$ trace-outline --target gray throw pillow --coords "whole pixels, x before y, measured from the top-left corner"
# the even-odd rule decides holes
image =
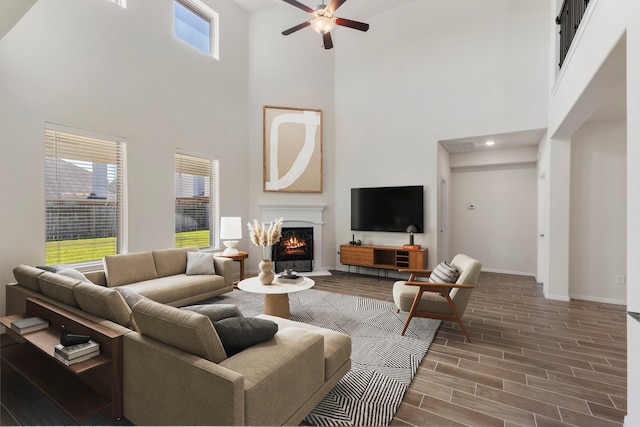
[[[428,280],[433,283],[455,283],[460,275],[459,271],[454,267],[449,264],[448,262],[444,261],[436,266],[433,270]]]
[[[214,264],[214,257],[213,253],[195,252],[187,252],[187,260],[186,275],[212,275],[216,274]]]
[[[182,309],[196,312],[204,315],[210,318],[211,321],[214,322],[233,317],[243,317],[243,316],[238,307],[232,304],[203,304],[199,305],[193,305],[182,307]]]
[[[112,289],[114,289],[123,296],[128,306],[131,308],[141,299],[145,299],[147,298],[126,287],[119,286]]]
[[[228,357],[232,356],[249,347],[272,338],[278,330],[278,325],[274,322],[266,319],[238,317],[233,317],[214,322],[214,326]]]
[[[55,273],[68,277],[85,282],[90,283],[92,283],[83,273],[75,269],[67,267],[63,267],[56,269]]]

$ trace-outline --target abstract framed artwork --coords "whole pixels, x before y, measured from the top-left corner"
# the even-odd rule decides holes
[[[263,188],[265,192],[290,192],[321,193],[323,180],[322,173],[322,110],[290,107],[264,106],[263,111],[263,129],[264,135],[263,160]]]

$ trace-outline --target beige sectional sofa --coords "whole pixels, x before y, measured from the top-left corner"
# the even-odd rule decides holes
[[[27,265],[17,266],[14,271],[17,282],[6,287],[7,314],[24,313],[26,297],[37,297],[121,332],[125,332],[123,347],[123,415],[137,425],[287,425],[298,424],[351,368],[351,340],[347,335],[288,320],[262,315],[257,317],[275,322],[279,329],[272,337],[232,355],[228,355],[216,330],[216,322],[201,313],[179,308],[232,290],[232,259],[214,258],[216,275],[186,275],[186,253],[198,248],[187,248],[135,253],[105,257],[103,271],[87,273],[85,278],[73,278]]]

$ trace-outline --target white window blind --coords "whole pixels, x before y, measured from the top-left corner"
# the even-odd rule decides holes
[[[217,161],[210,159],[182,153],[175,153],[175,247],[197,246],[201,248],[207,248],[212,246],[214,227],[214,209],[217,169]]]
[[[46,265],[76,263],[99,260],[106,255],[119,253],[125,249],[125,171],[126,143],[121,138],[96,135],[52,126],[45,129],[45,186],[46,208]]]

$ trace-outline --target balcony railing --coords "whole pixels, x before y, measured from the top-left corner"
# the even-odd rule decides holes
[[[564,0],[560,13],[556,18],[556,24],[560,26],[560,52],[559,66],[561,68],[584,14],[589,4],[589,0]]]

